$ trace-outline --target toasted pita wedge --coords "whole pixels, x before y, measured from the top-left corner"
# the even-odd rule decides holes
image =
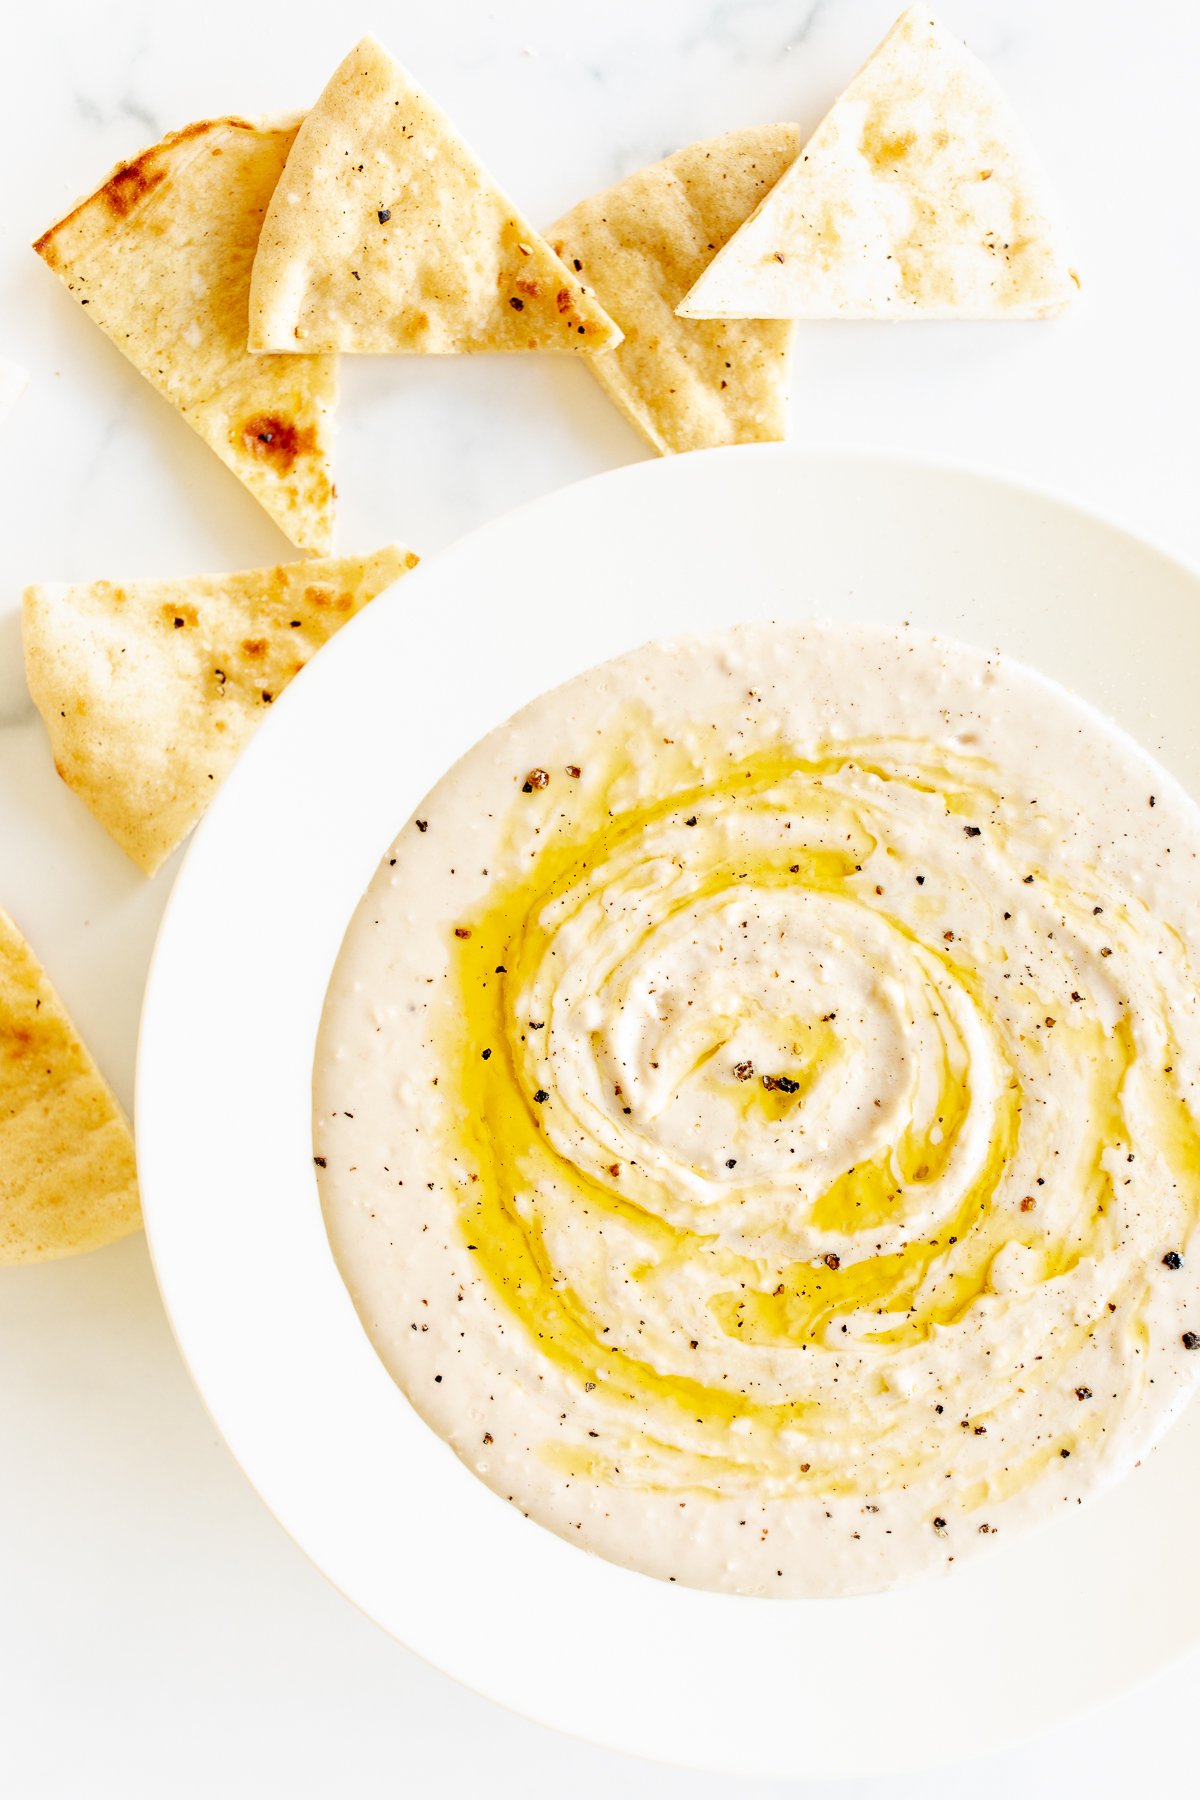
[[[678,310],[682,317],[1030,318],[1054,315],[1070,303],[1078,287],[1042,199],[1040,181],[1017,120],[987,72],[958,39],[916,8],[904,14],[823,121],[793,166],[696,282]]]
[[[250,272],[263,217],[295,135],[298,118],[268,124],[227,117],[190,126],[117,168],[99,190],[40,238],[34,247],[112,340],[240,479],[293,543],[305,550],[327,551],[332,539],[333,503],[329,452],[337,368],[332,358],[262,358],[249,353],[246,342]]]
[[[234,574],[173,581],[27,588],[24,598],[23,633],[29,690],[46,723],[59,772],[137,865],[150,875],[199,820],[215,790],[275,699],[324,643],[371,599],[415,565],[417,557],[398,545],[368,556],[320,560]]]
[[[250,295],[250,343],[255,350],[442,353],[531,349],[603,350],[620,342],[619,330],[505,196],[439,110],[377,42],[367,37],[344,60],[300,128],[266,216],[255,260]]]
[[[36,958],[8,915],[0,911],[0,1265],[48,1260],[99,1247],[137,1230],[141,1222],[133,1143],[128,1124]]]
[[[572,208],[547,234],[556,252],[577,269],[625,334],[620,347],[589,362],[590,370],[635,427],[661,453],[784,438],[787,426],[787,375],[793,326],[783,321],[691,321],[675,317],[675,308],[712,257],[779,179],[798,153],[802,142],[797,127],[783,124],[751,128],[690,146]]]

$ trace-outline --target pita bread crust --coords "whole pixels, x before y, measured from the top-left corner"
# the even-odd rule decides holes
[[[983,65],[925,11],[906,12],[832,108],[787,174],[695,284],[678,310],[683,317],[1017,318],[1050,316],[1065,309],[1078,289],[1040,195],[1041,181],[1019,123]]]
[[[44,1261],[99,1247],[134,1232],[141,1224],[133,1141],[127,1122],[36,958],[8,915],[0,910],[0,1265]]]
[[[676,317],[675,308],[710,260],[793,162],[802,144],[797,126],[782,124],[750,128],[690,146],[572,208],[548,233],[555,250],[576,267],[625,334],[621,346],[589,362],[589,368],[627,418],[657,451],[665,454],[721,445],[782,439],[787,433],[788,374],[793,327],[790,321],[691,321]]]
[[[620,342],[619,330],[490,177],[441,112],[375,39],[365,38],[342,62],[301,126],[263,223],[250,289],[250,344],[256,350],[447,353],[525,349],[604,350]]]
[[[380,592],[413,567],[418,558],[401,546],[389,546],[367,557],[331,558],[233,574],[164,582],[143,581],[122,586],[103,581],[70,587],[30,587],[24,595],[23,632],[28,688],[47,726],[58,772],[138,866],[151,875],[200,819],[216,789],[278,695],[328,639]]]
[[[229,117],[192,124],[114,170],[102,186],[39,239],[34,247],[127,358],[174,405],[300,549],[327,551],[332,538],[333,505],[330,454],[337,367],[332,358],[266,358],[250,354],[246,342],[250,273],[261,222],[298,127],[298,118],[268,123]]]

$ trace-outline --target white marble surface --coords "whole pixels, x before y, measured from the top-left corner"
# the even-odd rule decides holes
[[[8,14],[0,73],[0,352],[32,375],[0,432],[0,900],[26,928],[118,1088],[129,1100],[142,978],[172,869],[145,883],[58,782],[23,686],[16,619],[21,585],[32,579],[179,574],[278,560],[285,543],[238,485],[85,320],[26,244],[111,165],[169,128],[217,111],[266,112],[304,106],[360,30],[375,29],[443,101],[512,192],[546,222],[577,197],[689,140],[753,121],[790,116],[809,126],[890,21],[898,0],[619,0],[587,10],[543,0],[379,1],[352,14],[308,0],[211,0],[200,10],[141,0],[43,0]],[[25,1796],[521,1794],[729,1796],[745,1784],[650,1768],[553,1737],[461,1691],[379,1634],[328,1588],[265,1514],[221,1445],[175,1353],[140,1239],[83,1261],[0,1277],[0,1792]],[[1066,493],[1200,559],[1195,326],[1200,288],[1194,116],[1200,13],[1186,0],[947,0],[942,12],[991,63],[1018,103],[1055,178],[1086,282],[1074,316],[1052,327],[807,327],[796,345],[794,435],[803,442],[861,442],[980,464]],[[645,453],[581,367],[535,358],[346,363],[338,460],[343,547],[402,535],[426,553],[519,501]],[[866,1796],[1114,1795],[1195,1786],[1188,1729],[1200,1653],[1136,1694],[971,1772],[861,1786]]]

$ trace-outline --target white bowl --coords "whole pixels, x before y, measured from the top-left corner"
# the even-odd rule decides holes
[[[453,1676],[531,1717],[621,1750],[708,1768],[797,1778],[894,1772],[993,1749],[1134,1682],[1200,1636],[1200,1560],[1194,1556],[1194,1495],[1200,1482],[1200,1409],[1193,1405],[1148,1464],[1095,1504],[955,1575],[890,1594],[836,1602],[759,1601],[684,1590],[620,1569],[556,1538],[492,1494],[419,1419],[377,1361],[332,1262],[310,1160],[311,1057],[329,973],[356,902],[396,830],[443,770],[481,735],[541,691],[646,639],[760,618],[901,620],[1014,654],[1080,693],[1126,727],[1200,798],[1196,673],[1200,668],[1200,579],[1145,543],[1062,503],[979,476],[878,457],[769,447],[640,464],[553,495],[476,533],[411,576],[349,624],[279,701],[199,830],[167,909],[144,1006],[136,1116],[143,1199],[157,1276],[183,1353],[219,1428],[269,1508],[326,1575],[388,1631]]]

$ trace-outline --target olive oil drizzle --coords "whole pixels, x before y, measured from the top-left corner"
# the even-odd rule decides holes
[[[962,1457],[965,1421],[947,1419],[936,1381],[918,1381],[919,1404],[888,1386],[897,1357],[919,1358],[944,1336],[1024,1307],[997,1279],[998,1258],[1022,1254],[1036,1266],[1033,1287],[1067,1282],[1088,1258],[1099,1263],[1116,1248],[1121,1219],[1113,1168],[1145,1150],[1160,1156],[1177,1191],[1181,1238],[1196,1220],[1200,1183],[1200,1129],[1173,1073],[1170,1046],[1155,1059],[1125,1009],[1106,1025],[1094,1009],[1044,1023],[1075,1061],[1090,1128],[1078,1168],[1055,1172],[1054,1228],[1034,1193],[1025,1211],[1007,1188],[1030,1122],[1022,1068],[1045,1053],[1035,1034],[1044,1000],[1015,980],[1009,952],[990,942],[966,948],[935,931],[932,888],[927,918],[901,914],[863,870],[883,850],[898,881],[922,880],[887,834],[891,796],[914,793],[939,810],[945,827],[1006,847],[1011,827],[998,775],[981,761],[915,742],[844,743],[801,756],[785,747],[726,763],[699,750],[678,754],[678,784],[658,799],[623,801],[639,751],[636,721],[619,756],[590,772],[567,814],[553,814],[554,791],[520,803],[546,807],[547,828],[531,857],[498,880],[466,936],[455,940],[440,1042],[455,1099],[444,1142],[472,1266],[508,1315],[566,1379],[604,1402],[610,1422],[603,1445],[557,1439],[544,1455],[575,1475],[683,1492],[840,1493],[905,1485],[918,1459]],[[521,1006],[564,939],[608,894],[655,897],[652,931],[735,895],[821,896],[881,916],[924,974],[941,1044],[936,1104],[881,1153],[845,1170],[806,1203],[810,1226],[855,1241],[893,1222],[903,1195],[917,1200],[943,1178],[980,1101],[969,1048],[944,997],[979,1021],[996,1068],[984,1151],[953,1212],[890,1252],[782,1261],[769,1242],[756,1254],[670,1190],[660,1171],[624,1159],[608,1177],[578,1162],[546,1126],[557,1092],[530,1086],[530,1023]],[[1109,1326],[1114,1299],[1104,1290],[1060,1329],[1047,1326],[1035,1364],[989,1370],[970,1431],[1050,1383],[1088,1334]],[[766,1126],[806,1106],[814,1083],[851,1054],[833,1022],[796,1019],[797,1054],[789,1092],[749,1080],[728,1102]],[[601,1281],[589,1285],[589,1263],[564,1267],[552,1241],[545,1198],[565,1194],[591,1245],[618,1240],[647,1326],[636,1347]],[[1089,1435],[1083,1408],[1069,1444],[1039,1442],[973,1482],[978,1503],[1016,1490]],[[753,815],[790,827],[769,854],[739,855],[719,821]],[[685,1275],[706,1295],[702,1340],[670,1317],[670,1288]],[[1093,897],[1057,891],[1041,876],[1037,899],[1083,925],[1092,914]],[[717,1056],[740,1021],[718,1015],[688,1077]],[[1153,1145],[1135,1145],[1127,1106],[1134,1086],[1153,1127]],[[1006,1013],[1029,1011],[1029,1030],[1006,1025],[989,994],[997,977],[1006,980]],[[1136,934],[1142,921],[1105,897],[1112,934]],[[832,1400],[830,1362],[847,1377]]]

